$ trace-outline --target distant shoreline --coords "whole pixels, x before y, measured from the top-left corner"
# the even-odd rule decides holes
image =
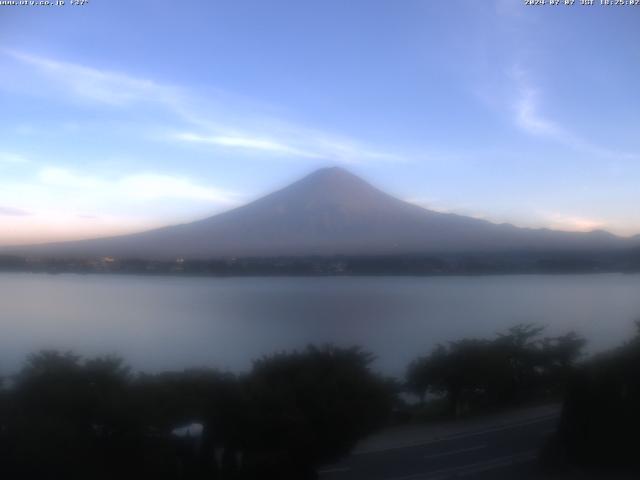
[[[199,277],[363,277],[389,276],[424,277],[518,275],[559,275],[616,273],[627,274],[640,273],[640,254],[635,251],[620,252],[548,253],[525,252],[494,254],[452,254],[430,255],[361,256],[257,257],[198,260],[183,259],[169,260],[119,259],[111,257],[78,259],[40,258],[0,255],[0,272],[11,272],[61,274],[65,273],[86,274],[129,274],[146,276]]]

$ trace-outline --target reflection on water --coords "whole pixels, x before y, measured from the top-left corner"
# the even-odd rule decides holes
[[[617,345],[634,331],[633,320],[640,318],[640,275],[591,275],[453,277],[205,278],[88,275],[0,274],[0,371],[14,370],[26,354],[42,347],[72,349],[83,354],[118,353],[137,368],[148,370],[180,369],[187,366],[204,365],[245,371],[253,359],[276,350],[296,348],[311,343],[331,342],[340,345],[360,344],[378,356],[376,365],[383,373],[400,375],[409,361],[437,343],[467,336],[489,336],[518,322],[537,322],[548,326],[549,334],[561,334],[572,328],[588,338],[592,351]]]

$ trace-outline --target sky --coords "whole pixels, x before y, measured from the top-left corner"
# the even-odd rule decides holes
[[[92,0],[79,7],[68,0],[64,6],[0,6],[0,245],[32,243],[118,234],[203,218],[256,199],[320,167],[341,165],[395,196],[429,208],[524,226],[586,231],[602,228],[624,236],[640,232],[640,6],[525,6],[522,0],[452,1],[379,0],[161,1]]]

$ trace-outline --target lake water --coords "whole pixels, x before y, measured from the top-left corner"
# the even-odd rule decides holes
[[[200,278],[100,275],[0,274],[0,372],[15,371],[27,354],[41,348],[72,349],[80,354],[117,353],[137,369],[152,371],[198,366],[211,366],[238,371],[249,369],[252,359],[274,351],[327,342],[343,345],[360,345],[377,355],[376,369],[386,374],[401,375],[410,359],[427,352],[436,344],[466,336],[490,336],[520,322],[536,322],[548,326],[548,334],[560,334],[573,329],[587,337],[592,352],[615,346],[634,333],[634,320],[640,318],[640,275],[605,274],[596,275],[445,277],[331,277],[309,278]]]

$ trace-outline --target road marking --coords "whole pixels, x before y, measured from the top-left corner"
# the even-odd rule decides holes
[[[451,451],[441,453],[437,454],[427,455],[422,458],[427,459],[431,459],[463,453],[480,450],[481,449],[487,448],[487,444],[474,447],[467,448]]]
[[[351,468],[347,467],[335,467],[337,468],[332,468],[321,470],[317,472],[320,475],[325,475],[337,473],[343,473],[351,471]]]
[[[384,480],[444,480],[449,479],[453,476],[458,477],[463,477],[482,472],[528,462],[536,458],[537,454],[536,449],[518,454],[508,456],[500,457],[485,461],[428,472],[417,473],[405,476],[388,478]]]
[[[356,456],[374,454],[391,451],[423,446],[441,442],[466,438],[497,432],[514,429],[559,418],[559,414],[551,414],[542,417],[501,426],[492,427],[487,429],[449,435],[441,437],[437,437],[430,440],[426,440],[407,443],[402,445],[384,448],[377,448],[352,453],[351,456]]]

